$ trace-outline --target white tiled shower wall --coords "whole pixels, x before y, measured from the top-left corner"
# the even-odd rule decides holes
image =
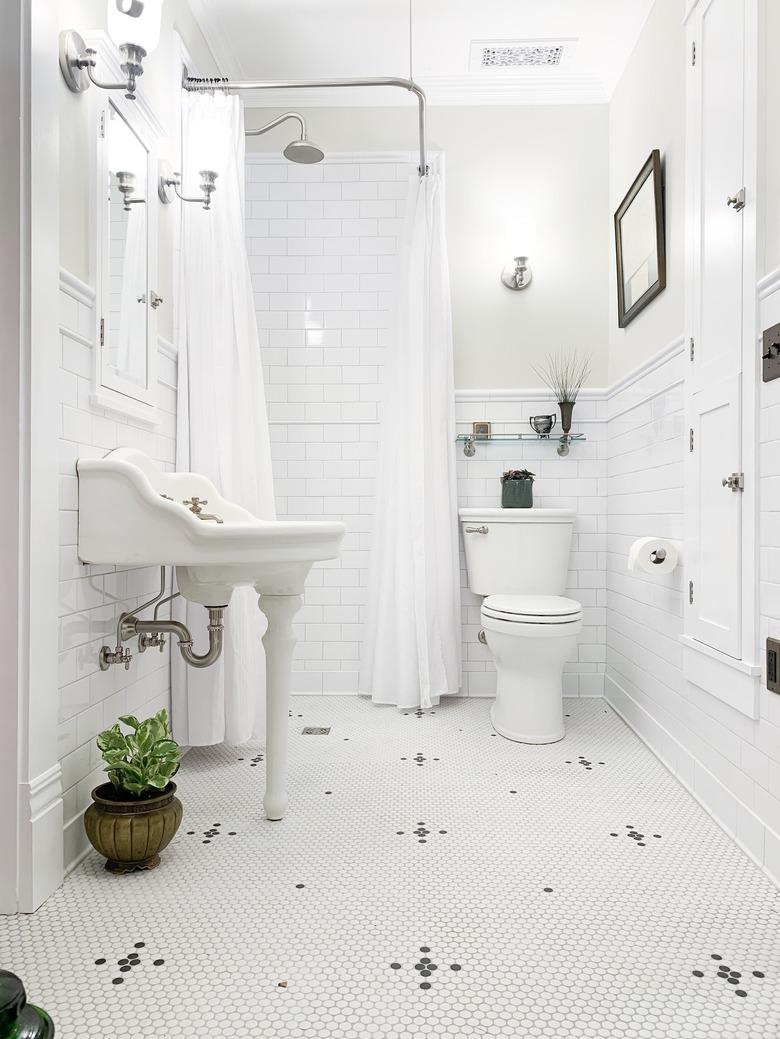
[[[127,569],[81,565],[77,555],[78,488],[75,463],[78,458],[100,457],[114,447],[131,446],[145,451],[167,469],[174,469],[175,453],[176,365],[168,350],[161,349],[158,356],[159,424],[155,430],[90,404],[94,335],[94,292],[64,273],[60,285],[60,380],[59,506],[60,510],[59,615],[59,753],[62,769],[64,812],[64,862],[72,865],[86,846],[81,818],[92,788],[104,779],[94,737],[124,713],[147,715],[170,703],[169,650],[134,654],[130,670],[115,665],[106,672],[99,671],[98,654],[103,643],[114,645],[118,614],[150,598],[159,588],[159,572],[155,569]]]
[[[686,359],[682,339],[666,353],[664,362],[609,395],[607,406],[607,663],[605,691],[607,698],[726,828],[777,878],[780,871],[780,698],[761,687],[759,719],[753,720],[684,678],[682,667],[683,602],[686,577],[684,566],[669,577],[654,578],[626,572],[627,549],[635,538],[649,534],[683,539],[684,475],[686,431],[683,394]],[[780,381],[762,387],[761,448],[761,638],[780,634],[780,403]],[[780,292],[776,293],[773,321],[780,320]]]
[[[356,692],[373,513],[379,403],[392,300],[393,269],[409,176],[415,174],[414,156],[363,154],[340,157],[312,167],[291,166],[259,153],[247,156],[247,240],[266,381],[279,517],[344,519],[348,530],[341,559],[313,570],[298,621],[293,686],[294,692]],[[577,407],[577,428],[587,432],[588,443],[574,446],[569,459],[558,459],[554,445],[486,446],[471,460],[458,456],[460,504],[499,504],[499,477],[504,468],[525,465],[537,473],[537,503],[573,507],[579,512],[568,589],[585,605],[585,629],[577,660],[567,666],[567,693],[600,696],[604,685],[604,425],[597,400],[585,400]],[[496,677],[487,650],[475,640],[479,629],[477,601],[463,588],[463,694],[491,695]],[[488,418],[505,431],[527,431],[529,415],[553,410],[552,403],[539,400],[493,400],[483,397],[459,403],[460,430],[470,429],[471,421]]]

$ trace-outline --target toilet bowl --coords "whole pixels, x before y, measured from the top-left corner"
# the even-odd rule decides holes
[[[491,720],[496,732],[513,741],[538,744],[557,742],[565,736],[562,690],[563,666],[576,652],[577,638],[582,628],[582,608],[576,601],[561,596],[492,595],[484,600],[481,610],[481,620],[486,642],[492,654],[497,673],[496,698],[491,709]]]
[[[553,743],[565,737],[563,709],[563,670],[567,661],[575,658],[577,641],[582,628],[582,606],[564,595],[575,515],[571,509],[464,509],[459,510],[470,590],[484,597],[480,613],[484,641],[490,650],[497,672],[497,692],[491,711],[491,721],[498,734],[515,741],[534,744]]]

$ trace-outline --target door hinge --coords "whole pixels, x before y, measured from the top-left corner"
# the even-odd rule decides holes
[[[691,65],[694,66],[696,65],[697,53],[697,46],[696,41],[692,41],[691,48]]]
[[[102,317],[100,318],[99,333],[99,343],[102,348],[105,344],[105,325],[104,318]]]
[[[694,584],[691,579],[689,582],[689,604],[694,605]]]
[[[693,428],[690,428],[689,433],[689,451],[693,453],[694,447],[694,432]]]
[[[693,362],[695,355],[695,341],[692,336],[689,341],[690,347],[690,361]]]
[[[105,110],[101,110],[99,118],[98,134],[100,138],[105,138]]]

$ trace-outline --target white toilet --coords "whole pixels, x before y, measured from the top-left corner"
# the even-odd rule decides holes
[[[562,678],[564,664],[574,656],[582,622],[582,604],[564,596],[574,518],[573,510],[541,509],[462,508],[459,513],[465,548],[469,588],[485,598],[480,612],[486,643],[492,653],[497,672],[497,695],[490,714],[495,731],[514,741],[537,744],[553,743],[564,737]]]

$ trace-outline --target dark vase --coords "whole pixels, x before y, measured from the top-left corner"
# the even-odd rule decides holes
[[[562,430],[564,434],[568,434],[571,428],[573,408],[575,402],[561,401],[557,403],[560,410]]]
[[[9,972],[0,969],[0,1039],[52,1039],[55,1034],[54,1026],[46,1011],[27,1003],[25,990],[20,978]]]
[[[502,485],[502,508],[533,508],[533,482],[530,478],[521,480],[506,480]]]

